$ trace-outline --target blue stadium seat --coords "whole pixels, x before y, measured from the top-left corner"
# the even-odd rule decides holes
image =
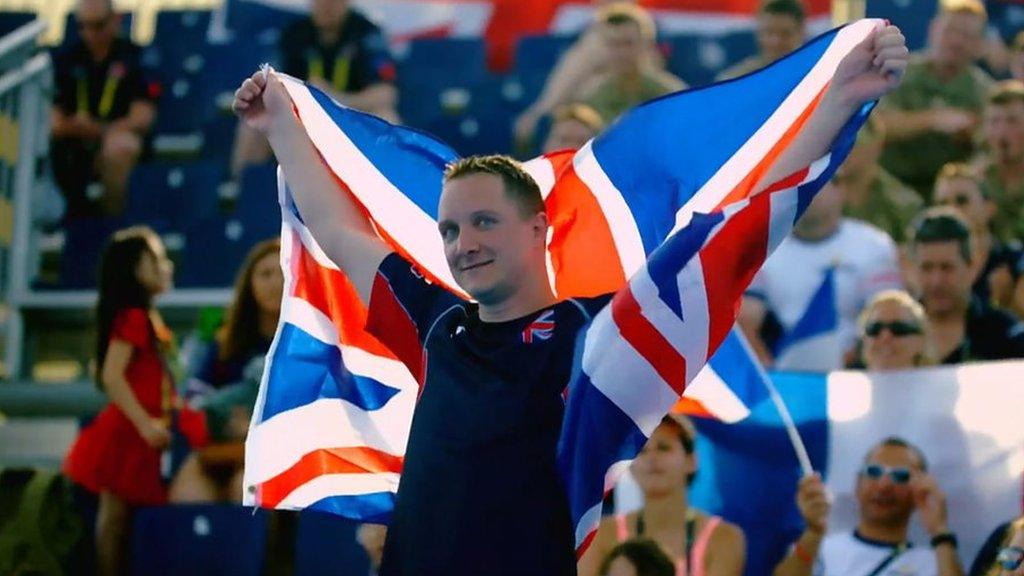
[[[668,51],[667,67],[669,71],[683,79],[691,87],[703,86],[712,83],[717,75],[733,62],[726,50],[726,46],[720,37],[703,35],[687,34],[682,34],[667,38],[664,43],[667,47]]]
[[[276,236],[280,234],[281,217],[277,194],[276,163],[269,163],[264,165],[252,166],[245,169],[240,178],[240,187],[234,215],[248,230],[260,240]]]
[[[201,157],[227,169],[229,165],[238,124],[238,119],[232,115],[216,112],[205,122],[202,129],[203,139],[201,151]]]
[[[203,42],[210,24],[212,12],[207,10],[163,10],[158,13],[154,41],[162,43],[168,42],[181,43],[190,43]]]
[[[512,147],[512,127],[513,117],[497,103],[489,99],[482,98],[475,101],[472,106],[462,113],[437,117],[426,130],[446,143],[462,156],[481,154],[510,154]]]
[[[912,50],[918,50],[924,47],[927,41],[928,24],[937,11],[938,0],[866,0],[866,16],[872,18],[880,18],[887,19],[900,28],[906,38],[907,46]]]
[[[469,83],[477,81],[486,75],[485,50],[484,40],[477,38],[442,38],[440,39],[418,39],[411,41],[407,56],[400,64],[399,79],[404,74],[414,71],[436,75],[441,79],[446,79],[450,82],[461,83]]]
[[[32,12],[1,11],[0,14],[0,37],[5,35],[30,22],[36,18],[36,14]]]
[[[254,42],[243,37],[239,37],[231,41],[224,43],[203,45],[202,64],[198,82],[202,85],[202,100],[207,106],[211,106],[218,110],[229,110],[234,91],[244,79],[253,73],[262,64],[270,61],[274,50],[274,45]]]
[[[528,35],[520,38],[516,45],[514,57],[514,68],[517,72],[538,71],[549,72],[555,65],[561,56],[576,40],[578,36],[566,35]]]
[[[727,62],[726,67],[730,66],[740,61],[756,54],[758,50],[756,38],[753,31],[746,30],[742,31],[737,31],[724,34],[719,38],[720,43],[725,52]]]
[[[97,285],[99,263],[101,252],[111,234],[123,226],[123,222],[115,219],[91,218],[69,222],[64,228],[64,245],[61,255],[59,275],[59,287],[69,289],[79,289],[92,288]]]
[[[125,218],[131,223],[147,223],[159,231],[182,231],[194,222],[216,214],[219,200],[217,189],[225,175],[223,167],[211,162],[197,162],[185,164],[158,163],[137,165],[130,176]]]
[[[140,576],[183,575],[258,576],[262,573],[267,535],[267,513],[231,505],[176,505],[172,506],[138,508],[134,514],[132,539],[131,573]]]
[[[363,549],[356,540],[357,523],[334,515],[310,510],[301,512],[299,516],[295,548],[294,576],[336,576],[363,575],[369,573],[369,561]]]
[[[197,79],[183,75],[165,79],[163,92],[158,103],[158,110],[154,134],[159,135],[178,135],[198,133],[205,118],[212,114],[212,104],[207,100],[208,94],[206,90]]]
[[[183,287],[227,287],[231,285],[240,266],[248,252],[255,244],[269,237],[273,237],[275,233],[267,234],[267,226],[250,226],[238,218],[216,215],[194,223],[185,230],[181,262],[176,278],[176,285]]]
[[[143,62],[148,66],[159,71],[162,77],[167,78],[182,74],[197,76],[201,71],[204,64],[203,53],[211,18],[211,11],[187,10],[161,11],[157,17],[156,31],[153,42],[143,48]]]
[[[261,2],[249,0],[227,0],[226,4],[227,12],[227,26],[234,33],[236,38],[244,38],[262,43],[276,44],[281,31],[294,21],[303,16],[300,13],[273,7]]]

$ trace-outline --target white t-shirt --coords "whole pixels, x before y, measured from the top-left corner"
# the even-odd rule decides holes
[[[855,345],[858,335],[856,321],[863,307],[872,296],[881,290],[902,287],[896,245],[888,235],[879,229],[861,221],[844,218],[834,234],[820,241],[808,242],[791,235],[784,240],[755,277],[747,292],[748,296],[762,299],[769,310],[773,311],[786,331],[791,330],[804,314],[823,281],[829,268],[835,267],[835,299],[838,328],[824,345],[786,353],[777,359],[776,369],[822,372],[843,368],[843,354]]]
[[[813,572],[815,576],[868,576],[893,554],[893,547],[886,544],[868,541],[850,532],[828,535],[822,542],[817,561]],[[880,572],[877,576],[937,576],[938,568],[934,550],[911,546],[903,551]]]

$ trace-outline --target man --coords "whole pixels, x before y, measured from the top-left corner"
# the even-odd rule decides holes
[[[553,114],[553,122],[542,150],[543,154],[568,149],[578,149],[598,134],[604,128],[604,122],[598,113],[592,108],[585,104],[571,104],[560,108]]]
[[[425,379],[410,432],[400,487],[385,546],[380,574],[572,574],[575,569],[574,539],[566,497],[554,463],[563,413],[562,393],[571,378],[576,333],[610,297],[559,302],[552,293],[546,270],[547,218],[537,185],[515,161],[505,157],[470,157],[448,166],[438,209],[438,226],[447,262],[456,282],[476,301],[471,304],[426,281],[378,237],[350,196],[340,192],[295,116],[286,90],[277,77],[258,72],[236,91],[235,109],[253,129],[265,133],[286,175],[300,213],[326,255],[342,269],[368,309],[367,329],[393,350],[399,350]],[[763,183],[778,181],[820,157],[856,109],[896,86],[907,59],[904,39],[895,27],[881,27],[843,61],[820,106],[801,133],[764,176]]]
[[[279,42],[277,58],[283,72],[309,82],[342,104],[377,116],[393,122],[397,120],[397,90],[394,84],[396,76],[395,65],[389,53],[386,39],[379,27],[358,11],[350,7],[350,0],[312,0],[309,17],[300,19],[283,31]],[[247,165],[265,162],[271,153],[263,139],[240,126],[232,162],[232,174],[237,177]]]
[[[970,226],[960,213],[949,208],[938,207],[925,210],[915,222],[908,255],[921,301],[928,316],[935,354],[942,364],[956,364],[974,360],[994,360],[1024,357],[1024,326],[1013,316],[972,295],[973,274],[971,268],[973,260],[972,238]]]
[[[601,26],[600,31],[607,47],[607,63],[605,72],[590,79],[580,90],[580,100],[590,106],[606,121],[610,123],[632,107],[651,99],[684,89],[686,85],[683,81],[666,71],[649,65],[648,55],[655,43],[655,30],[652,17],[640,7],[630,3],[620,2],[605,6],[598,14],[598,21]]]
[[[774,62],[798,48],[804,42],[806,13],[800,0],[767,0],[761,6],[757,14],[756,27],[756,39],[759,53],[747,58],[719,74],[718,80],[732,79],[758,70]]]
[[[972,290],[974,295],[983,301],[1007,308],[1012,305],[1013,269],[1021,255],[1020,242],[1004,243],[993,234],[993,222],[996,208],[981,177],[969,165],[953,163],[947,165],[940,171],[933,194],[934,205],[953,207],[960,212],[971,226],[973,274],[975,279]]]
[[[855,345],[858,333],[856,321],[865,303],[875,294],[883,290],[900,287],[897,249],[891,238],[873,226],[842,216],[843,196],[839,187],[831,181],[817,195],[793,229],[792,237],[786,238],[762,267],[743,298],[739,323],[763,363],[785,370],[826,371],[841,369],[846,363],[847,355]],[[833,338],[818,346],[785,350],[781,345],[805,315],[827,313],[819,310],[809,310],[815,295],[822,287],[828,273],[834,274],[834,312],[837,324]]]
[[[877,116],[872,116],[858,134],[855,146],[833,179],[834,184],[842,190],[844,199],[843,216],[867,222],[886,232],[898,245],[904,243],[907,227],[923,206],[923,201],[917,193],[898,180],[877,163],[885,140],[885,128]]]
[[[946,163],[966,160],[973,152],[973,139],[991,82],[990,77],[973,63],[981,53],[987,16],[981,0],[958,0],[939,4],[943,7],[930,24],[927,50],[911,60],[905,83],[881,102],[878,112],[887,129],[887,140],[881,159],[882,165],[896,177],[915,189],[924,199],[929,197],[937,172]]]
[[[801,480],[797,494],[797,505],[807,527],[789,553],[775,569],[774,576],[844,575],[961,576],[963,572],[958,554],[956,537],[949,531],[945,496],[927,470],[926,460],[919,449],[900,438],[889,437],[870,450],[857,477],[855,493],[859,506],[858,526],[852,533],[828,533],[827,524],[831,505],[820,477],[813,475]],[[906,538],[910,520],[915,511],[931,539],[929,547],[916,547]]]
[[[1024,84],[1019,79],[1000,82],[989,95],[984,113],[983,134],[989,152],[980,164],[986,185],[996,206],[994,225],[997,236],[1004,241],[1024,241]]]
[[[110,0],[81,0],[77,7],[75,22],[80,29],[81,40],[55,58],[55,77],[56,89],[52,108],[51,151],[54,175],[67,200],[67,218],[72,219],[97,213],[116,215],[123,209],[129,173],[145,151],[146,139],[155,118],[160,86],[141,66],[139,48],[119,35],[121,17],[114,12]]]

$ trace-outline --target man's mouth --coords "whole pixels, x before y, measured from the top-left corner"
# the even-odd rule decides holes
[[[492,263],[494,260],[487,260],[485,261],[479,262],[463,266],[460,270],[460,272],[465,272],[485,266]]]

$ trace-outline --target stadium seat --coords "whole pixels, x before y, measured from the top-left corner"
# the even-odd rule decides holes
[[[753,31],[746,30],[742,31],[737,31],[724,34],[718,39],[725,52],[727,62],[726,67],[730,66],[756,54],[758,50],[756,38]]]
[[[197,162],[184,164],[160,163],[137,165],[130,176],[126,213],[127,222],[149,224],[159,231],[182,231],[194,222],[216,214],[219,200],[217,190],[225,175],[223,167],[211,162]]]
[[[733,62],[726,51],[725,45],[719,37],[693,34],[682,34],[667,38],[664,43],[668,51],[667,67],[669,71],[683,79],[690,87],[697,87],[712,83],[717,75]]]
[[[202,130],[203,137],[201,155],[204,160],[212,162],[226,169],[229,165],[238,124],[238,119],[234,116],[216,111],[204,123]]]
[[[97,285],[99,258],[102,250],[111,234],[123,226],[123,222],[113,219],[91,218],[70,222],[65,226],[63,249],[61,253],[59,273],[59,287],[67,289],[79,289],[92,288]]]
[[[258,241],[279,235],[281,222],[280,208],[277,199],[276,163],[270,163],[262,165],[247,167],[240,177],[240,189],[236,203],[234,215]]]
[[[486,72],[484,40],[477,38],[443,38],[439,39],[418,39],[411,41],[406,58],[400,63],[399,78],[404,74],[413,71],[435,74],[441,79],[456,83],[472,83],[484,77]]]
[[[201,72],[203,65],[203,56],[202,49],[205,44],[210,25],[211,11],[187,10],[160,11],[157,17],[156,31],[153,41],[143,49],[144,64],[159,71],[162,77],[166,78],[183,74],[195,76]]]
[[[518,72],[531,72],[540,71],[546,74],[555,66],[561,56],[575,41],[578,37],[567,35],[528,35],[520,38],[516,45],[514,59],[514,69]]]
[[[495,101],[478,97],[469,108],[460,113],[438,117],[428,125],[427,131],[446,143],[462,156],[481,154],[510,154],[512,146],[512,126],[513,118]]]
[[[299,516],[295,548],[294,576],[337,576],[369,574],[369,560],[356,539],[357,523],[332,514],[309,510],[301,512]]]
[[[280,35],[281,31],[293,21],[301,17],[299,12],[285,10],[271,6],[266,3],[250,0],[227,0],[226,4],[227,14],[227,26],[233,32],[236,39],[241,38],[251,41],[255,39],[259,43],[275,45]]]
[[[30,22],[36,18],[35,12],[25,12],[3,11],[0,14],[0,37],[5,35]]]
[[[918,50],[924,47],[927,41],[928,24],[937,11],[938,0],[866,0],[866,16],[870,18],[880,18],[887,19],[900,28],[906,38],[907,47],[911,50]]]
[[[181,287],[229,287],[233,282],[239,267],[250,249],[258,242],[276,234],[267,232],[268,226],[252,226],[238,218],[216,215],[194,223],[185,230],[181,262],[176,278],[176,284]],[[280,218],[278,214],[277,232],[278,234]]]
[[[132,574],[142,576],[183,575],[258,576],[262,573],[267,535],[268,513],[231,505],[177,505],[171,506],[138,508],[134,514],[130,564]]]
[[[196,79],[183,75],[166,79],[163,93],[158,103],[158,109],[155,131],[156,136],[194,134],[198,133],[204,119],[212,112],[207,104],[207,94]]]
[[[244,79],[250,75],[262,64],[271,60],[275,45],[251,41],[242,36],[229,42],[216,44],[205,44],[202,53],[202,67],[198,80],[202,87],[202,101],[208,106],[219,111],[229,111],[234,92]]]

